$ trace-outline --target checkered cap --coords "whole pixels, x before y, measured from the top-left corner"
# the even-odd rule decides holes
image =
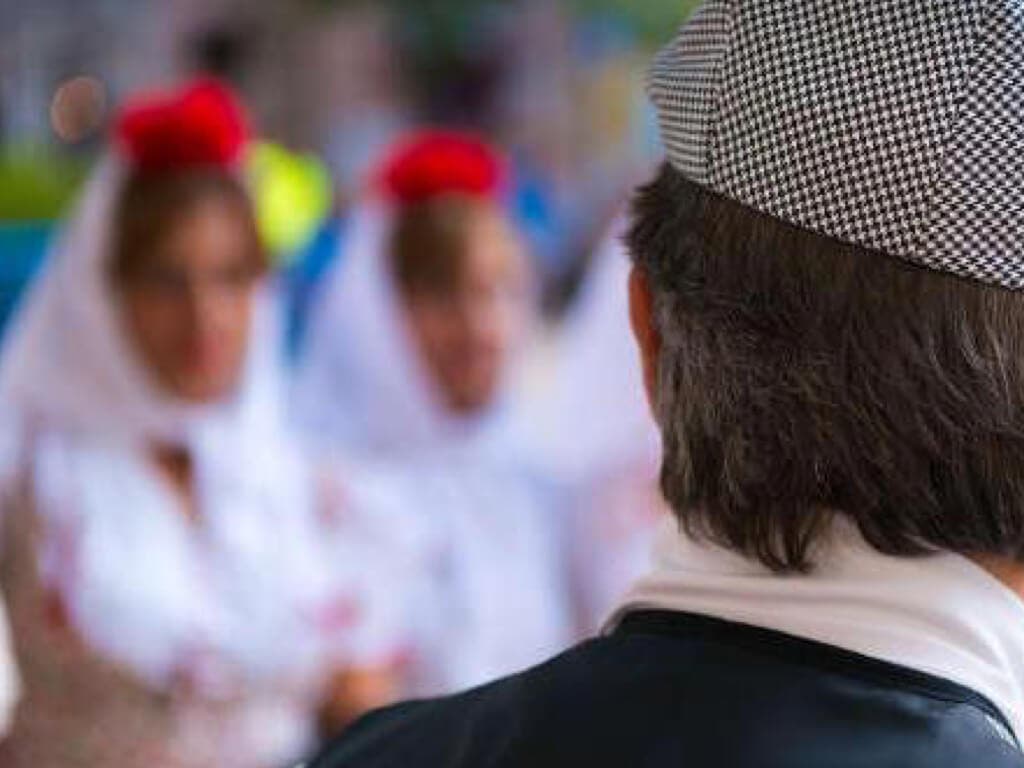
[[[1024,288],[1024,0],[708,0],[656,60],[650,75],[650,92],[658,110],[669,162],[687,177],[741,203],[808,229],[896,256],[919,265],[1014,289]]]

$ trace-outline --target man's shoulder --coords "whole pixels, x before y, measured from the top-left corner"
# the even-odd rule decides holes
[[[435,699],[406,702],[371,713],[352,726],[341,739],[311,764],[311,768],[410,766],[468,766],[482,764],[474,761],[486,753],[489,762],[498,765],[534,764],[507,761],[536,740],[553,724],[552,713],[572,706],[573,699],[601,687],[597,681],[584,675],[585,670],[605,654],[606,640],[594,640],[577,647],[541,665],[516,675],[456,695]],[[501,754],[503,762],[493,762]],[[542,760],[535,765],[548,765]]]
[[[982,699],[952,684],[833,649],[761,630],[728,628],[708,634],[700,620],[677,634],[656,631],[622,632],[583,644],[545,664],[515,676],[452,697],[403,704],[369,715],[313,763],[311,768],[432,768],[586,766],[750,766],[759,765],[942,768],[964,765],[1022,768],[1024,759],[1005,732],[1000,717]]]

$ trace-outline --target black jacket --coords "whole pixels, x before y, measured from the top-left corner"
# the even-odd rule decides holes
[[[533,670],[463,694],[434,701],[407,703],[367,716],[311,764],[311,768],[753,768],[1021,768],[1024,760],[1001,713],[981,695],[948,681],[818,643],[774,632],[688,614],[647,612],[632,614],[613,635],[590,641]]]

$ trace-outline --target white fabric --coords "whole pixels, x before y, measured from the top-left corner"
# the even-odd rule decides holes
[[[850,523],[840,520],[814,560],[821,565],[809,575],[777,576],[758,563],[714,545],[696,542],[680,533],[674,521],[666,521],[659,536],[653,571],[636,585],[609,622],[611,628],[632,609],[658,609],[706,615],[810,639],[954,681],[988,697],[1010,721],[1019,738],[1024,737],[1024,601],[987,572],[964,557],[944,553],[920,558],[898,558],[882,555],[870,547]]]
[[[285,428],[279,378],[277,328],[271,306],[260,301],[240,386],[227,401],[204,407],[179,406],[154,388],[119,327],[106,275],[110,221],[125,171],[114,158],[103,161],[15,323],[0,365],[0,409],[21,425],[22,445],[5,452],[22,456],[31,481],[33,508],[45,530],[41,554],[42,577],[64,596],[74,625],[93,649],[129,668],[144,682],[164,689],[185,677],[208,696],[235,695],[248,689],[299,685],[327,659],[342,654],[358,628],[338,625],[339,602],[360,603],[359,587],[332,570],[323,545],[317,479]],[[155,444],[171,444],[186,449],[193,465],[199,521],[188,522],[172,489],[146,459]],[[292,711],[295,738],[308,712]],[[285,735],[267,730],[256,737],[281,739]]]
[[[565,319],[557,341],[556,371],[550,394],[544,395],[539,417],[533,421],[543,431],[539,438],[545,459],[567,477],[578,478],[604,467],[616,467],[641,461],[655,467],[660,457],[660,437],[646,400],[638,350],[629,327],[628,284],[630,261],[623,242],[626,220],[619,218],[595,255],[593,264],[576,303]]]
[[[430,461],[402,465],[365,465],[350,474],[349,493],[355,505],[378,510],[406,535],[406,585],[403,604],[411,629],[407,658],[406,694],[417,698],[463,690],[521,670],[559,653],[570,640],[557,545],[547,518],[553,507],[542,486],[524,481],[514,468],[461,459],[449,450]]]
[[[416,351],[399,309],[397,291],[387,270],[386,252],[393,214],[385,207],[369,201],[356,211],[339,262],[324,290],[311,325],[310,345],[296,386],[296,407],[302,424],[312,437],[362,463],[365,483],[350,469],[349,492],[356,505],[380,510],[398,527],[414,531],[411,557],[419,577],[408,613],[412,622],[410,693],[418,696],[446,693],[508,674],[543,660],[563,648],[571,639],[563,578],[557,552],[564,522],[559,516],[560,498],[532,469],[507,383],[486,411],[470,417],[454,416],[444,407]]]
[[[264,487],[225,486],[217,476],[201,479],[200,522],[193,523],[183,514],[178,501],[141,452],[57,433],[43,433],[33,444],[35,508],[45,521],[47,534],[41,554],[44,579],[66,597],[74,625],[101,654],[125,664],[153,685],[169,689],[181,675],[229,672],[231,680],[191,680],[216,696],[221,682],[234,685],[272,681],[282,672],[315,665],[316,657],[315,613],[331,596],[323,562],[313,557],[316,532],[304,510],[312,509],[311,484],[305,483],[299,467],[260,463],[252,468],[267,481]]]
[[[600,247],[577,302],[570,311],[555,342],[552,385],[538,397],[538,414],[530,420],[540,456],[575,490],[566,545],[570,552],[575,616],[581,637],[594,633],[624,593],[648,568],[657,525],[665,509],[656,483],[660,458],[660,437],[646,401],[638,351],[629,326],[628,285],[630,262],[622,241],[626,220],[619,218]]]
[[[16,706],[22,693],[22,685],[15,658],[7,611],[0,602],[0,736],[7,733],[11,727],[16,710]]]
[[[578,636],[589,637],[599,631],[603,622],[633,584],[649,570],[652,550],[659,522],[667,513],[658,485],[657,468],[645,460],[613,466],[603,466],[578,485],[573,501],[566,544],[570,559],[572,596]]]

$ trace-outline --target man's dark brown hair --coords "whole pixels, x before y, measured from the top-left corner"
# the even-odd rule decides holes
[[[664,441],[662,491],[687,530],[759,559],[779,572],[812,568],[812,548],[836,513],[850,517],[871,545],[888,554],[908,556],[938,550],[1024,559],[1024,295],[924,269],[780,222],[701,188],[666,165],[655,180],[637,194],[629,241],[634,261],[647,277],[655,298],[655,324],[662,338],[655,408]]]

